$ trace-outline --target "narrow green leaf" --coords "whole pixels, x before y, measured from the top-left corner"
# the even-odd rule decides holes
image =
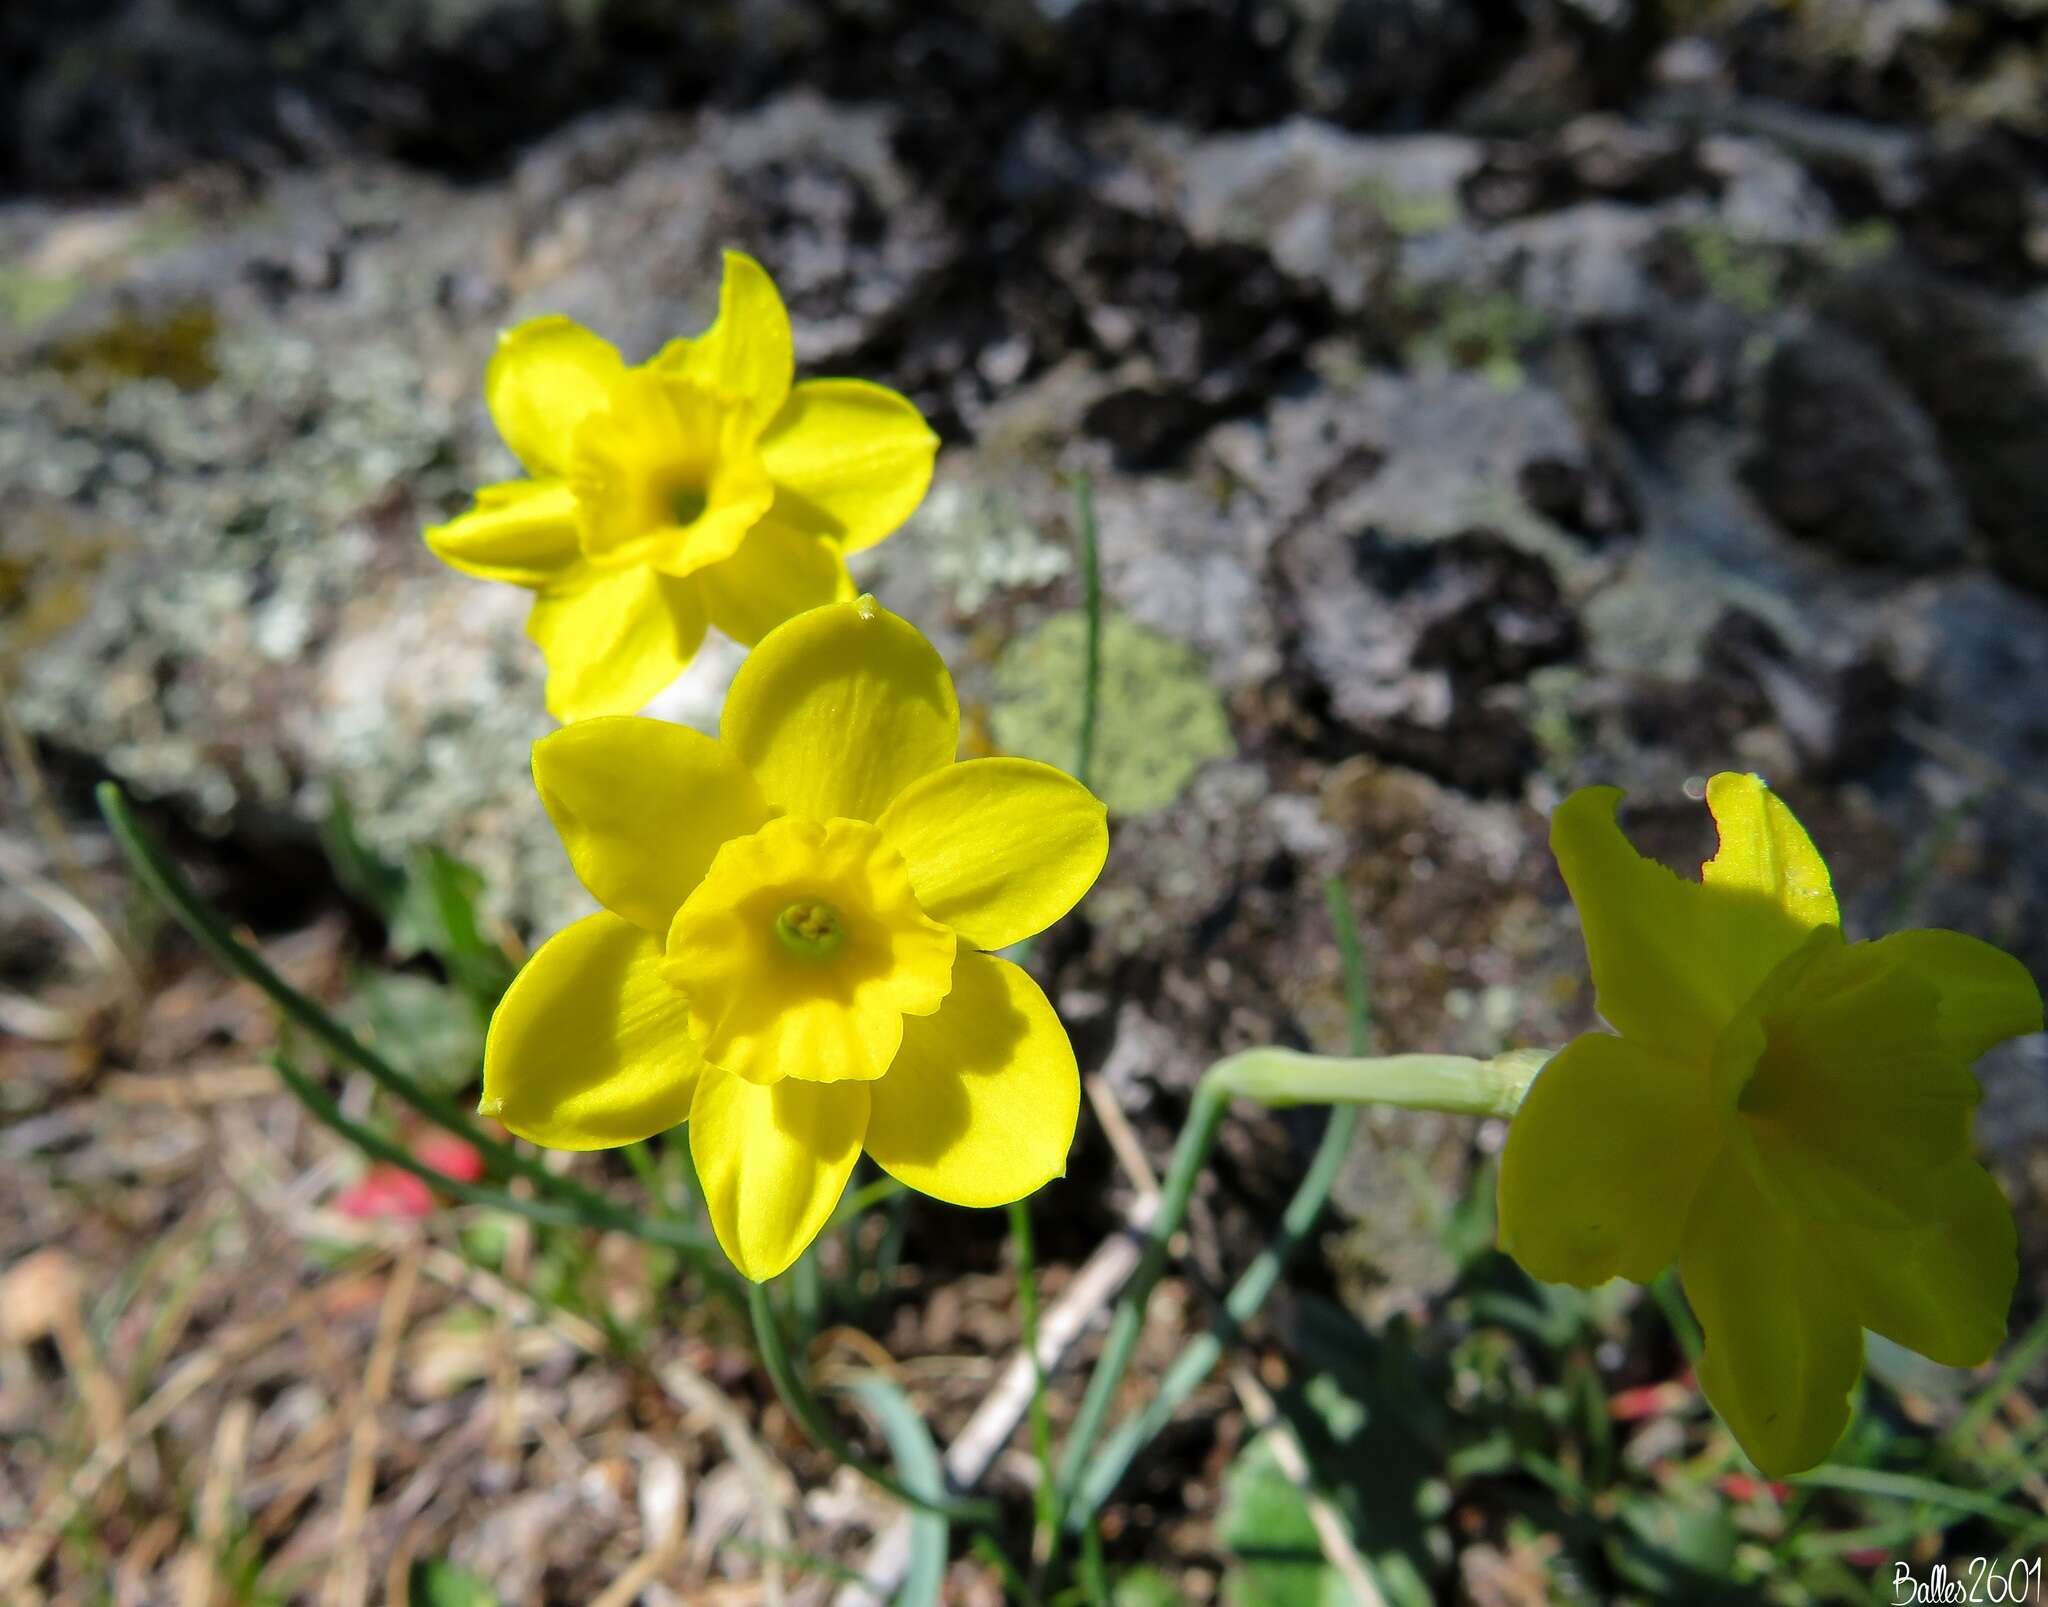
[[[1103,606],[1098,533],[1092,477],[1084,472],[1075,478],[1076,511],[1084,594],[1083,613],[1085,626],[1083,650],[1082,696],[1074,775],[1084,786],[1092,786],[1099,714],[1102,659],[1102,626]]]
[[[286,983],[261,956],[231,933],[224,918],[197,893],[138,817],[119,787],[108,781],[95,790],[100,809],[124,855],[140,881],[227,970],[253,983],[272,1000],[283,1016],[337,1058],[362,1068],[380,1087],[474,1147],[492,1176],[525,1178],[547,1199],[561,1202],[548,1221],[618,1231],[671,1247],[692,1258],[708,1281],[729,1299],[742,1299],[738,1279],[713,1245],[676,1223],[642,1218],[486,1133],[449,1099],[423,1086],[364,1043],[322,1007]]]
[[[847,1391],[873,1415],[889,1445],[904,1486],[934,1504],[945,1499],[945,1478],[939,1454],[919,1413],[902,1391],[887,1378],[877,1373],[858,1380]],[[898,1601],[902,1607],[934,1607],[940,1600],[950,1548],[949,1524],[944,1516],[930,1508],[911,1513],[911,1562]]]

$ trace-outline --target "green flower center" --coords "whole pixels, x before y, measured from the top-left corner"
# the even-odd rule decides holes
[[[830,904],[817,900],[804,900],[789,905],[777,916],[774,927],[777,938],[790,953],[802,959],[820,961],[830,958],[842,948],[846,939],[846,930],[838,911]]]
[[[681,486],[670,492],[669,505],[673,522],[679,526],[687,526],[701,516],[708,504],[708,493],[701,487]]]

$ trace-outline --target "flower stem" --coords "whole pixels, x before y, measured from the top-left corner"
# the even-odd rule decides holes
[[[1118,1425],[1087,1468],[1085,1480],[1074,1496],[1075,1523],[1088,1522],[1117,1486],[1132,1461],[1165,1427],[1177,1409],[1214,1367],[1226,1347],[1262,1306],[1296,1249],[1319,1217],[1350,1148],[1360,1112],[1355,1105],[1334,1106],[1313,1159],[1282,1216],[1279,1233],[1254,1258],[1227,1295],[1221,1311],[1207,1332],[1195,1338],[1171,1364],[1148,1404]],[[1356,919],[1340,879],[1332,875],[1324,884],[1325,903],[1339,948],[1346,989],[1350,1054],[1361,1057],[1371,1044],[1370,981]]]
[[[1192,1338],[1162,1376],[1153,1398],[1114,1428],[1088,1463],[1065,1520],[1071,1529],[1090,1519],[1116,1488],[1133,1460],[1167,1425],[1179,1407],[1211,1371],[1242,1328],[1260,1310],[1300,1242],[1317,1220],[1349,1149],[1360,1113],[1355,1106],[1334,1108],[1309,1168],[1285,1211],[1277,1236],[1260,1250],[1227,1295],[1217,1318],[1207,1331]]]
[[[1034,1541],[1034,1551],[1049,1560],[1059,1533],[1059,1491],[1053,1476],[1052,1430],[1046,1395],[1046,1376],[1039,1357],[1039,1308],[1034,1239],[1028,1198],[1012,1202],[1008,1208],[1012,1244],[1016,1262],[1022,1348],[1033,1364],[1033,1386],[1029,1410],[1030,1438],[1040,1474],[1034,1497],[1036,1522],[1040,1538]]]
[[[1203,1078],[1228,1093],[1275,1109],[1305,1104],[1373,1105],[1481,1117],[1506,1117],[1514,1114],[1534,1077],[1555,1050],[1513,1050],[1488,1060],[1453,1055],[1413,1054],[1361,1058],[1329,1057],[1280,1048],[1259,1048],[1239,1053],[1215,1064]]]
[[[1078,1496],[1083,1487],[1106,1496],[1101,1477],[1091,1466],[1094,1447],[1137,1344],[1149,1295],[1165,1268],[1169,1241],[1179,1227],[1230,1100],[1243,1097],[1274,1108],[1305,1104],[1376,1105],[1476,1116],[1510,1116],[1552,1051],[1518,1050],[1485,1061],[1461,1056],[1416,1054],[1379,1057],[1328,1057],[1275,1048],[1259,1048],[1218,1061],[1200,1080],[1176,1148],[1142,1258],[1115,1311],[1108,1337],[1061,1457],[1061,1488],[1075,1493],[1065,1518],[1069,1529],[1081,1527],[1087,1510]]]
[[[794,1365],[764,1284],[750,1283],[746,1291],[759,1355],[783,1404],[814,1442],[836,1459],[909,1506],[950,1519],[987,1527],[997,1518],[994,1503],[977,1499],[932,1499],[912,1491],[888,1471],[867,1460],[836,1430]]]
[[[1075,477],[1074,484],[1083,585],[1084,641],[1082,702],[1074,777],[1085,787],[1092,787],[1100,692],[1103,599],[1101,582],[1098,525],[1095,511],[1092,477],[1084,472]]]
[[[438,1191],[467,1204],[485,1206],[522,1216],[540,1225],[559,1228],[574,1228],[586,1225],[573,1208],[550,1201],[517,1197],[497,1188],[456,1179],[420,1161],[404,1147],[375,1130],[344,1115],[338,1103],[283,1053],[272,1053],[268,1061],[285,1086],[315,1118],[373,1161],[397,1167],[422,1179]]]

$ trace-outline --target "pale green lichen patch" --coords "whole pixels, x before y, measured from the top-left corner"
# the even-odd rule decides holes
[[[1183,644],[1125,617],[1113,615],[1103,620],[1102,665],[1092,787],[1115,814],[1140,815],[1171,805],[1205,762],[1234,756],[1236,748],[1222,701],[1208,680],[1197,652]],[[1059,614],[1006,648],[995,666],[990,721],[996,743],[1006,751],[1070,769],[1075,765],[1081,725],[1086,623],[1081,612]]]

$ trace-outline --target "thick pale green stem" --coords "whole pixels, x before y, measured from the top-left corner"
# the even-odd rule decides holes
[[[1451,1055],[1411,1054],[1366,1058],[1329,1057],[1276,1048],[1249,1050],[1216,1063],[1204,1077],[1231,1096],[1246,1098],[1272,1108],[1311,1104],[1372,1105],[1484,1117],[1512,1116],[1537,1072],[1555,1050],[1515,1050],[1486,1061]]]

